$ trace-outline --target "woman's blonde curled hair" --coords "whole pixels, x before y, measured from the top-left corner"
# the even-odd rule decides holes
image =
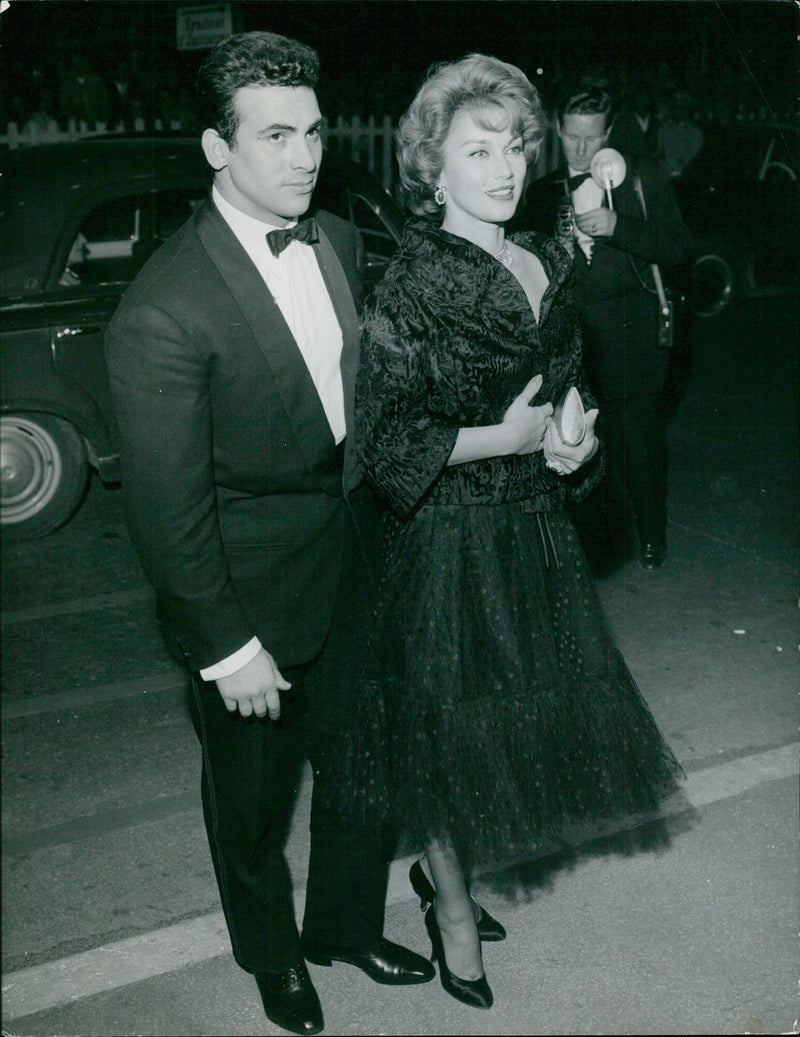
[[[442,147],[456,113],[466,109],[489,129],[501,129],[510,123],[512,133],[521,137],[526,160],[529,164],[535,160],[542,138],[540,123],[541,104],[538,92],[519,68],[488,55],[471,54],[461,60],[433,65],[409,108],[400,119],[396,136],[396,146],[401,180],[406,191],[406,203],[410,211],[418,215],[441,214],[441,206],[433,199],[436,183],[442,168]]]

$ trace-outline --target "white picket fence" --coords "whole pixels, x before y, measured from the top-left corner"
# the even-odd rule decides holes
[[[361,163],[380,179],[386,189],[393,193],[397,187],[397,175],[394,154],[394,127],[389,115],[377,120],[373,115],[365,120],[355,116],[348,120],[340,116],[333,125],[324,120],[323,129],[323,140],[326,146]],[[109,128],[101,122],[91,132],[85,123],[76,124],[72,119],[65,131],[53,125],[44,131],[32,128],[23,133],[15,123],[8,123],[5,134],[0,134],[0,148],[6,147],[12,150],[23,146],[74,140],[89,136],[100,136],[126,129],[121,125]],[[547,124],[534,175],[539,176],[553,168],[558,162],[558,141],[553,126]],[[167,128],[157,119],[154,128],[157,133],[184,130],[181,123],[173,123]],[[138,120],[133,132],[143,133],[145,129],[144,121]]]
[[[341,117],[332,125],[326,120],[323,125],[323,140],[325,145],[363,164],[380,179],[385,187],[391,191],[396,178],[393,149],[394,128],[390,117],[362,119],[356,116],[348,120]],[[64,131],[53,124],[43,130],[32,126],[23,133],[15,123],[8,123],[5,134],[0,134],[0,148],[5,147],[12,150],[29,145],[74,141],[86,137],[94,137],[127,130],[123,124],[111,128],[100,122],[91,131],[85,123],[77,123],[72,119]],[[176,121],[165,127],[161,120],[155,120],[154,129],[157,134],[183,131],[183,125]],[[144,134],[145,125],[143,120],[137,120],[131,131]]]
[[[336,142],[341,150],[349,149],[351,158],[366,164],[370,171],[380,176],[385,187],[391,191],[396,172],[394,153],[394,127],[390,118],[386,115],[380,123],[372,116],[365,122],[356,117],[348,121],[340,117],[334,127],[325,125],[324,138]],[[533,174],[534,178],[541,176],[555,168],[560,160],[559,142],[554,123],[547,121],[543,127],[544,135]]]

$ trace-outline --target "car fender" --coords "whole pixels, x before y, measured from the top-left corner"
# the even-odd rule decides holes
[[[753,255],[739,244],[718,236],[696,239],[692,262],[688,272],[687,295],[693,312],[699,317],[713,317],[727,309],[735,300],[748,296],[754,290]]]
[[[104,481],[116,481],[117,447],[99,410],[90,397],[75,386],[69,386],[62,382],[57,387],[46,386],[36,394],[4,394],[0,407],[0,414],[36,413],[47,414],[69,422],[83,438],[90,463],[100,474]],[[48,392],[51,387],[54,391]]]

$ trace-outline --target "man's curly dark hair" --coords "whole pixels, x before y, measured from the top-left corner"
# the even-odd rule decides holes
[[[319,56],[313,48],[293,39],[265,31],[253,31],[230,36],[213,48],[204,60],[197,77],[196,98],[200,129],[213,128],[232,147],[240,120],[233,101],[237,92],[242,87],[267,85],[316,88],[320,67]]]

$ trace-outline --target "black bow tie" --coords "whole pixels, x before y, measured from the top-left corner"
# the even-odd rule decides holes
[[[318,243],[319,237],[316,221],[312,218],[308,218],[289,228],[276,229],[267,233],[266,238],[271,252],[277,258],[281,253],[294,239],[308,244]]]
[[[574,192],[583,182],[591,177],[591,172],[582,172],[567,179],[567,185],[570,192]]]

